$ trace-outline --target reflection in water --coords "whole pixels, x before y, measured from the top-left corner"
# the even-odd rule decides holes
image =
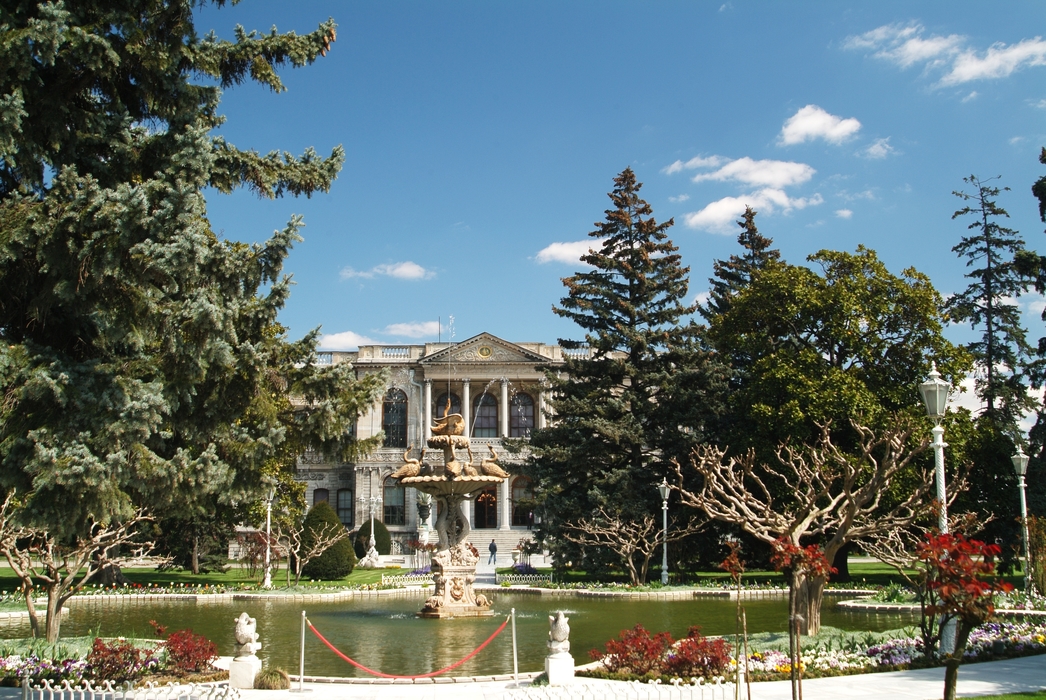
[[[448,666],[464,657],[496,630],[512,607],[516,608],[520,671],[540,670],[545,656],[549,614],[562,609],[571,620],[571,652],[578,664],[589,662],[588,650],[602,647],[607,640],[638,623],[653,631],[667,630],[676,638],[683,636],[690,625],[699,625],[707,635],[733,635],[735,606],[727,599],[698,599],[690,601],[651,601],[496,593],[494,617],[445,620],[415,618],[423,592],[392,597],[375,597],[335,603],[309,603],[304,606],[311,622],[337,648],[363,665],[390,674],[423,674]],[[154,636],[148,620],[155,620],[173,630],[190,628],[216,642],[222,655],[232,655],[234,618],[244,610],[257,619],[262,660],[296,673],[298,667],[301,603],[240,600],[229,603],[155,602],[102,602],[89,600],[74,602],[61,630],[66,637],[90,634],[147,638]],[[472,675],[512,673],[511,625],[483,651],[450,675]],[[881,630],[912,624],[914,617],[836,611],[832,598],[826,600],[822,624],[849,630]],[[333,654],[310,631],[306,631],[306,675],[366,676]],[[783,599],[745,601],[750,633],[786,630],[787,602]],[[30,635],[27,622],[0,625],[0,636],[7,638]]]

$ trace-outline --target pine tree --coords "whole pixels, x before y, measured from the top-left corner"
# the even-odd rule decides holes
[[[614,179],[613,206],[590,234],[600,244],[580,259],[592,268],[562,280],[568,292],[553,312],[576,323],[585,332],[584,340],[560,340],[567,359],[561,373],[549,371],[553,425],[532,435],[531,444],[536,456],[528,469],[537,482],[544,515],[543,530],[563,545],[566,533],[583,521],[592,524],[615,519],[621,524],[639,523],[661,509],[655,485],[671,472],[670,458],[683,456],[704,436],[707,424],[717,419],[725,375],[701,346],[698,326],[688,319],[697,306],[686,303],[688,273],[666,232],[673,222],[657,223],[648,204],[639,197],[640,184],[628,168]],[[570,548],[562,556],[586,556],[586,566],[621,564],[623,541],[617,551]]]
[[[967,289],[951,298],[947,306],[951,319],[957,322],[969,322],[973,328],[983,328],[982,338],[965,346],[973,355],[979,370],[976,385],[978,395],[985,404],[985,417],[1006,433],[1014,430],[1024,411],[1032,408],[1022,367],[1030,353],[1018,306],[1007,301],[1024,293],[1027,282],[1015,263],[1015,256],[1023,250],[1024,242],[1016,231],[1002,226],[998,221],[1010,215],[996,203],[997,197],[1009,188],[994,187],[972,175],[963,180],[976,188],[975,194],[957,190],[953,194],[969,204],[954,212],[952,219],[970,215],[975,219],[966,227],[975,234],[963,237],[952,251],[967,259],[967,267],[978,266],[966,275],[972,282]]]
[[[302,224],[298,216],[263,245],[219,239],[208,223],[204,190],[228,192],[243,186],[266,198],[328,191],[345,157],[340,146],[323,158],[310,148],[301,156],[240,150],[210,132],[224,121],[218,113],[219,91],[250,79],[281,93],[283,86],[275,70],[282,65],[305,66],[327,52],[336,35],[333,20],[305,35],[237,31],[235,42],[197,36],[189,0],[54,3],[6,2],[0,17],[0,290],[0,486],[27,496],[23,518],[59,537],[73,537],[99,523],[126,518],[138,507],[189,517],[250,502],[305,443],[341,455],[364,449],[344,428],[373,396],[374,386],[354,383],[347,370],[314,366],[316,334],[290,344],[275,320],[290,290],[281,268]],[[290,405],[288,392],[304,394],[304,411]]]

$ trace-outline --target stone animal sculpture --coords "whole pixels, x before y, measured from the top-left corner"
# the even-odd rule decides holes
[[[250,617],[247,612],[242,612],[235,620],[234,635],[236,640],[235,655],[238,657],[252,656],[257,650],[261,648],[261,644],[257,643],[258,635],[256,631],[256,619]]]
[[[479,469],[481,475],[498,477],[499,478],[506,478],[510,475],[500,467],[496,462],[498,455],[492,446],[488,445],[488,449],[490,453],[490,457],[482,460]]]
[[[549,638],[547,645],[551,653],[561,653],[568,652],[570,647],[569,640],[569,636],[570,630],[567,618],[561,610],[555,616],[549,615],[549,621],[550,625]]]

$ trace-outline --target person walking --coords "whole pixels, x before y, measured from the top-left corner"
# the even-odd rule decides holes
[[[488,564],[492,564],[496,565],[496,560],[497,546],[495,541],[493,537],[488,547],[490,553],[488,559]]]

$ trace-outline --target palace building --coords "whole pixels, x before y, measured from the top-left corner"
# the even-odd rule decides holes
[[[449,413],[461,414],[468,428],[472,451],[478,461],[496,451],[498,463],[513,476],[479,494],[466,506],[475,544],[480,545],[489,537],[503,544],[516,542],[533,523],[533,514],[526,504],[531,495],[529,480],[512,472],[525,456],[526,450],[511,455],[503,446],[504,439],[528,438],[531,430],[544,425],[544,394],[540,367],[564,362],[564,350],[558,346],[538,343],[512,343],[484,333],[459,343],[428,343],[421,345],[366,345],[353,352],[319,352],[321,363],[351,362],[358,377],[386,370],[388,379],[383,397],[359,417],[356,428],[358,438],[367,438],[384,431],[384,445],[357,463],[330,463],[319,454],[307,453],[299,459],[297,479],[307,484],[308,505],[328,500],[346,527],[357,530],[369,517],[373,506],[375,519],[383,522],[400,546],[418,536],[418,493],[389,476],[404,463],[405,451],[416,460],[430,435],[434,419],[443,416],[449,401]],[[442,460],[439,450],[427,450],[426,461]],[[430,526],[437,513],[430,512]]]

